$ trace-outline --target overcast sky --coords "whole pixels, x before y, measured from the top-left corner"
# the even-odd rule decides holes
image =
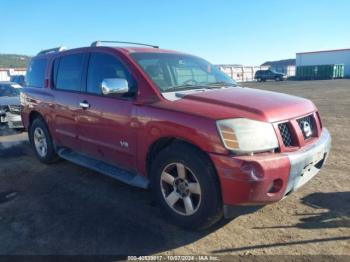
[[[173,49],[199,55],[214,63],[223,63],[255,65],[271,60],[294,58],[296,52],[327,49],[350,48],[350,1],[345,0],[321,1],[311,0],[275,1],[251,0],[247,1],[237,0],[149,0],[145,1],[131,0],[120,1],[106,0],[47,1],[41,0],[8,0],[1,2],[0,53],[9,53],[33,55],[42,49],[63,45],[69,48],[86,46],[96,39],[133,41],[155,44],[167,49]]]

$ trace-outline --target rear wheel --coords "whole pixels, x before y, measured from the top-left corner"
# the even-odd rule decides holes
[[[164,213],[174,224],[187,228],[196,230],[207,228],[222,218],[222,207],[220,190],[215,171],[212,166],[208,158],[199,150],[187,144],[182,143],[178,143],[168,147],[160,152],[152,164],[151,173],[152,190],[156,200]]]
[[[40,118],[36,118],[33,122],[30,127],[29,134],[30,141],[38,159],[42,162],[47,164],[52,163],[58,160],[58,157],[54,149],[54,147],[52,139],[48,129],[45,122]]]
[[[258,82],[262,82],[262,80],[259,76],[257,79]]]

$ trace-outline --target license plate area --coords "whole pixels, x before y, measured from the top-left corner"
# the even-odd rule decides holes
[[[318,172],[322,166],[323,163],[326,157],[326,153],[322,151],[320,151],[313,155],[312,160],[303,168],[299,178],[295,186],[295,189],[299,188],[305,184],[315,176]]]

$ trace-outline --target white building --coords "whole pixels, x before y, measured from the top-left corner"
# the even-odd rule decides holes
[[[321,51],[307,52],[297,53],[296,56],[296,66],[322,65],[331,64],[344,64],[344,73],[345,77],[350,77],[350,48],[348,49],[329,50]]]
[[[16,75],[25,75],[26,73],[26,69],[24,68],[0,68],[0,81],[9,81],[11,77],[11,76]]]

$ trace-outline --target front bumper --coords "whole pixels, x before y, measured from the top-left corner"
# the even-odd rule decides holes
[[[302,186],[318,173],[328,156],[331,145],[331,137],[327,129],[323,128],[322,134],[316,142],[297,151],[288,153],[274,153],[262,154],[251,156],[226,156],[211,154],[210,156],[216,168],[219,177],[222,193],[222,197],[224,205],[229,206],[252,206],[263,205],[278,201],[297,189]]]
[[[330,151],[331,145],[331,137],[327,129],[324,128],[319,140],[315,143],[304,149],[302,149],[296,152],[289,153],[287,154],[291,165],[291,169],[287,186],[286,193],[287,194],[298,189],[315,176],[319,171],[325,162],[328,157]]]
[[[7,112],[6,115],[6,119],[8,127],[12,129],[13,128],[22,128],[24,127],[22,122],[21,115],[17,114],[12,114],[14,113]]]

